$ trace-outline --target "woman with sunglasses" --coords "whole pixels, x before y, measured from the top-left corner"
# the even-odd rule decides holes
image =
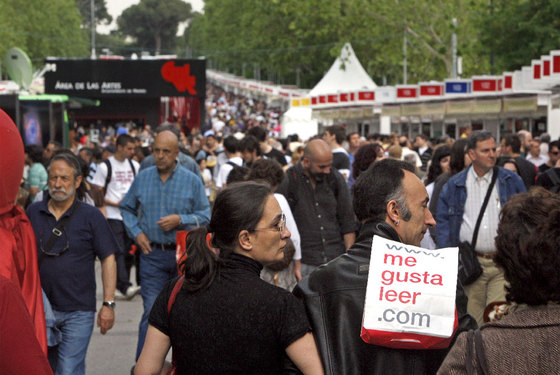
[[[304,374],[323,374],[322,366],[303,306],[293,295],[260,279],[262,266],[280,261],[284,256],[283,250],[290,235],[285,226],[285,218],[268,185],[251,182],[231,184],[219,193],[214,204],[210,224],[192,231],[186,239],[187,257],[180,265],[184,279],[183,284],[168,314],[168,303],[177,279],[171,281],[158,297],[151,311],[145,345],[135,369],[137,375],[165,373],[164,362],[169,348],[173,346],[178,374],[280,374],[285,353]],[[219,255],[208,247],[207,234],[211,235],[210,245],[219,251]]]

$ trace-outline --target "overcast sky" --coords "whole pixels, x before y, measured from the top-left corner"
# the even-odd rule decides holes
[[[108,26],[97,26],[97,32],[99,33],[108,34],[112,29],[116,28],[116,19],[124,10],[132,5],[139,3],[139,0],[106,0],[106,3],[109,14],[113,17],[113,23]],[[203,0],[182,0],[191,4],[194,11],[202,12],[203,6]],[[180,31],[182,32],[182,28]]]

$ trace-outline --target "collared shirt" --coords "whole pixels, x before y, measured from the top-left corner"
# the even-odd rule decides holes
[[[530,161],[532,163],[536,166],[539,167],[543,164],[547,163],[549,159],[548,156],[547,156],[540,154],[536,157],[534,157],[530,154],[529,153],[526,157],[526,160]]]
[[[319,265],[327,262],[344,253],[345,249],[343,234],[352,233],[357,229],[348,188],[342,176],[335,170],[331,168],[331,177],[325,177],[323,181],[318,183],[314,189],[308,177],[304,174],[302,165],[299,163],[287,171],[287,176],[278,188],[277,193],[283,194],[289,202],[300,234],[302,254],[302,263],[312,265]],[[333,191],[331,184],[336,184],[337,192]],[[290,179],[295,179],[294,183],[290,186]],[[329,178],[334,179],[333,183],[329,183]]]
[[[471,242],[478,216],[492,178],[493,172],[492,168],[483,176],[479,178],[474,169],[470,168],[467,174],[466,183],[467,196],[464,209],[463,219],[460,230],[460,241],[466,241]],[[498,184],[495,184],[493,188],[479,228],[475,250],[481,252],[491,252],[495,251],[494,239],[497,234],[497,230],[499,221],[499,215],[501,208],[498,191]]]
[[[180,151],[177,157],[177,160],[181,166],[197,175],[202,181],[202,178],[199,166],[194,159],[190,156]],[[151,154],[144,158],[144,159],[140,165],[140,171],[155,165],[154,156]]]
[[[62,230],[62,234],[49,252],[58,253],[68,245],[68,249],[59,256],[44,255],[40,247],[46,244],[57,221],[53,214],[48,209],[48,198],[34,203],[28,207],[27,214],[31,222],[35,234],[40,262],[40,275],[42,287],[50,301],[55,311],[96,311],[95,257],[103,259],[117,251],[119,246],[107,222],[101,212],[96,208],[88,204],[81,202]],[[60,218],[67,217],[78,201],[76,199],[73,204]]]
[[[140,172],[135,179],[128,192],[121,202],[120,207],[124,223],[131,238],[135,239],[140,233],[146,234],[150,241],[163,244],[176,242],[176,230],[188,230],[200,226],[208,224],[210,217],[210,206],[206,196],[203,183],[197,176],[182,167],[178,163],[164,184],[160,177],[156,166],[150,167]],[[169,231],[163,231],[157,223],[161,218],[173,214],[177,214],[182,218],[179,227]]]

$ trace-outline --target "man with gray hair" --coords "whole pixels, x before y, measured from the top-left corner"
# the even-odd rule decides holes
[[[295,287],[294,294],[304,301],[326,374],[348,375],[391,374],[435,374],[445,355],[445,350],[410,350],[389,348],[365,343],[360,336],[372,246],[373,235],[414,246],[419,246],[422,239],[428,229],[436,224],[428,207],[428,194],[422,182],[415,174],[415,166],[400,160],[385,159],[374,163],[368,170],[361,174],[353,186],[353,205],[355,215],[362,224],[360,232],[351,248],[344,254],[317,269]],[[466,313],[466,299],[460,283],[457,283],[456,302],[459,328],[455,334],[476,326],[475,321]]]
[[[490,187],[493,176],[497,173],[497,178],[490,194],[490,199],[482,217],[476,243],[473,248],[480,263],[483,271],[482,275],[471,284],[465,286],[465,291],[468,297],[468,311],[477,321],[480,326],[483,322],[483,311],[490,302],[505,300],[505,283],[503,271],[497,268],[492,260],[495,250],[494,239],[496,235],[501,207],[515,194],[526,191],[525,185],[518,175],[506,169],[495,166],[497,157],[495,139],[489,131],[474,131],[468,139],[467,151],[472,163],[469,167],[452,177],[443,187],[439,197],[436,216],[437,226],[437,248],[453,247],[464,241],[472,242],[473,234],[485,195]]]
[[[114,297],[116,282],[116,265],[114,253],[118,249],[118,245],[108,224],[101,212],[96,207],[81,202],[82,176],[79,162],[76,156],[69,152],[61,152],[53,156],[48,167],[48,196],[44,199],[34,203],[26,210],[34,230],[39,251],[39,268],[42,287],[52,306],[56,328],[61,331],[60,340],[56,346],[49,346],[49,360],[55,375],[85,375],[85,361],[87,349],[94,325],[96,305],[95,258],[99,258],[101,262],[103,289],[103,302],[96,321],[102,335],[113,327],[115,306]]]

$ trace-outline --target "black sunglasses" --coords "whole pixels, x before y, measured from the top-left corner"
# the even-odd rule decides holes
[[[54,235],[59,238],[54,242],[56,242],[61,238],[63,234],[65,235],[66,239],[66,244],[64,248],[60,251],[51,251],[52,249],[45,250],[43,244],[42,238],[40,238],[40,251],[46,255],[56,257],[61,255],[69,249],[69,240],[66,234],[62,229],[62,231],[56,228],[53,228],[52,233]]]

